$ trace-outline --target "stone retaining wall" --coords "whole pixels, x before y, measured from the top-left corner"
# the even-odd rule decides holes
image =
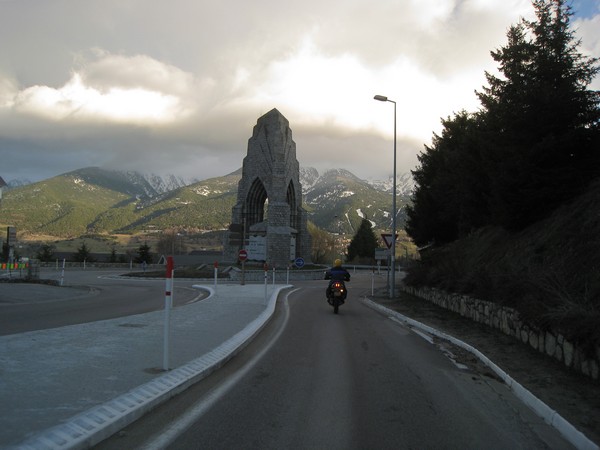
[[[544,331],[523,321],[516,310],[487,301],[480,300],[459,294],[452,294],[433,288],[403,286],[402,289],[407,293],[417,296],[475,321],[500,330],[506,334],[512,336],[529,345],[538,351],[555,358],[566,366],[598,381],[600,376],[600,347],[596,347],[594,353],[591,357],[575,344],[567,340],[562,334],[552,331]]]

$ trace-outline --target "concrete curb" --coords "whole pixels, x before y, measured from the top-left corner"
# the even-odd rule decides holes
[[[48,429],[12,448],[27,450],[81,449],[90,448],[141,417],[158,405],[168,400],[209,375],[222,366],[245,347],[250,341],[265,325],[274,313],[277,297],[281,291],[292,286],[286,285],[275,288],[264,311],[237,334],[210,352],[190,362],[132,390],[116,398],[74,416],[64,423]],[[192,287],[206,289],[212,297],[215,293],[212,287],[195,285]]]
[[[361,300],[371,308],[405,323],[409,326],[448,341],[472,353],[498,376],[499,376],[515,395],[547,423],[557,430],[564,438],[578,449],[585,450],[599,450],[600,448],[593,442],[566,420],[557,412],[536,397],[529,391],[510,376],[477,349],[456,338],[387,308],[365,297]]]

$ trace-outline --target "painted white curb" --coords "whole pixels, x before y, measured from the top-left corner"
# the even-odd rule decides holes
[[[521,385],[477,349],[456,338],[387,308],[367,298],[363,298],[362,300],[366,305],[387,315],[412,327],[448,341],[468,351],[473,354],[503,380],[506,385],[512,390],[514,394],[547,423],[556,429],[564,438],[578,449],[583,450],[599,450],[600,448],[559,414]]]
[[[190,362],[128,392],[116,398],[74,416],[63,424],[48,429],[12,448],[26,450],[84,449],[89,448],[107,438],[144,415],[158,405],[166,401],[209,375],[222,366],[240,351],[265,325],[274,313],[277,297],[282,290],[291,287],[290,285],[278,286],[271,295],[265,310],[242,330],[212,351]],[[207,286],[195,286],[211,291],[209,297],[215,294],[214,290]]]

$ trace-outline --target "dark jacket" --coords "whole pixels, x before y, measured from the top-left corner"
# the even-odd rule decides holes
[[[341,266],[337,267],[333,267],[326,271],[325,275],[325,279],[328,280],[350,281],[350,275],[348,271]]]

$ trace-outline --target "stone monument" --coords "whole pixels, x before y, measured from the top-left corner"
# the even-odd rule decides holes
[[[249,140],[247,154],[243,161],[242,177],[238,184],[237,204],[232,208],[232,219],[225,245],[225,255],[229,260],[237,261],[239,250],[246,249],[248,261],[265,262],[271,267],[284,268],[299,257],[308,263],[311,253],[311,240],[307,228],[307,213],[302,207],[302,189],[299,179],[299,164],[296,158],[296,147],[288,121],[277,109],[273,109],[257,120],[252,136]]]

